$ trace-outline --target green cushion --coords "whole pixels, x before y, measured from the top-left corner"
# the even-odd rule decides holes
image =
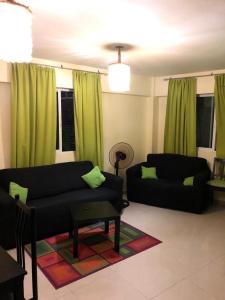
[[[210,185],[213,186],[218,187],[225,188],[225,180],[213,179],[215,180],[211,180],[206,183]]]
[[[21,202],[23,202],[25,205],[27,198],[28,192],[28,188],[23,187],[17,184],[18,183],[10,182],[9,193],[11,197],[15,198],[16,195],[18,195]]]
[[[188,177],[184,179],[183,184],[183,185],[188,186],[193,186],[194,178],[194,176],[190,176],[192,177]]]
[[[81,176],[84,181],[93,189],[98,187],[104,182],[106,178],[105,177],[101,172],[98,166],[96,166],[88,173],[82,176]]]
[[[156,172],[156,168],[154,167],[147,167],[141,166],[142,173],[142,177],[140,178],[145,179],[158,179]]]

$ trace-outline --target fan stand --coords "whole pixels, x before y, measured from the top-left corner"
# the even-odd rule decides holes
[[[119,163],[121,160],[125,160],[126,158],[126,154],[120,151],[117,151],[116,154],[116,160],[114,166],[114,167],[116,171],[116,175],[118,176],[119,172]]]

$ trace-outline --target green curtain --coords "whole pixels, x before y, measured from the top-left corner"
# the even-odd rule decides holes
[[[184,79],[171,79],[169,82],[167,103],[166,116],[165,126],[164,141],[164,153],[174,153],[192,156],[196,156],[197,152],[196,143],[196,78],[186,78]]]
[[[102,111],[102,95],[100,75],[96,73],[85,72],[81,71],[73,71],[73,78],[75,101],[74,100],[75,110],[75,121],[76,143],[76,160],[88,160],[92,161],[94,165],[98,165],[102,170],[103,166],[103,146]]]
[[[26,167],[50,164],[55,162],[56,144],[56,93],[55,70],[50,68],[45,68],[31,64],[20,64],[14,63],[12,67],[11,94],[11,163],[12,167]]]
[[[214,94],[215,100],[216,120],[216,153],[217,157],[221,158],[225,158],[225,74],[220,74],[222,75],[216,75],[215,78],[215,87]]]

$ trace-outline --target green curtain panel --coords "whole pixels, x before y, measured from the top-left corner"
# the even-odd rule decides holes
[[[173,153],[187,155],[192,156],[196,156],[197,152],[196,143],[196,78],[187,78],[183,79],[171,79],[169,82],[167,103],[166,116],[165,126],[164,141],[164,153]]]
[[[215,78],[215,87],[214,94],[215,100],[216,120],[216,153],[217,157],[221,158],[225,158],[225,74],[220,74],[222,75],[216,75]]]
[[[11,94],[11,150],[11,163],[12,167],[26,167],[50,164],[55,162],[56,144],[56,91],[55,70],[50,68],[45,68],[31,64],[20,64],[14,63],[12,67]]]
[[[100,76],[99,74],[92,73],[80,71],[73,71],[74,92],[75,98],[74,104],[75,106],[75,121],[76,143],[76,160],[88,160],[92,161],[94,165],[98,165],[102,170],[103,166],[103,142],[102,109],[102,94]]]

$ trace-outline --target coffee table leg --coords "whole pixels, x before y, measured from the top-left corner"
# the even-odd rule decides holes
[[[69,238],[72,239],[73,235],[73,230],[70,230],[69,233]]]
[[[120,217],[116,218],[115,219],[115,242],[114,240],[115,244],[115,251],[118,252],[119,252],[120,244]]]
[[[78,224],[74,225],[73,242],[73,255],[74,259],[76,257],[78,257],[78,225],[76,225]]]
[[[105,222],[105,229],[104,233],[107,234],[109,233],[109,222],[107,219]]]

